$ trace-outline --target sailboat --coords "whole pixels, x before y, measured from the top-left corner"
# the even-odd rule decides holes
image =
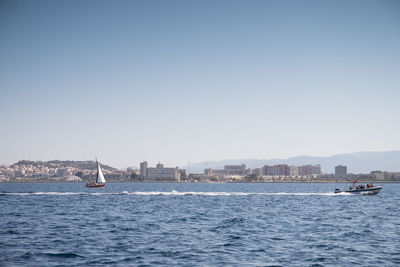
[[[88,183],[87,182],[86,187],[105,187],[105,183],[106,183],[104,176],[99,163],[96,158],[97,167],[97,171],[96,180],[94,182]]]

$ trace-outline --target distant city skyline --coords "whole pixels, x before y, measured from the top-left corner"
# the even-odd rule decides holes
[[[215,160],[211,160],[200,162],[190,162],[190,165],[173,165],[169,167],[177,167],[186,169],[189,172],[193,172],[197,173],[202,172],[207,169],[217,168],[221,168],[226,165],[234,165],[238,166],[244,164],[254,169],[267,165],[271,166],[284,164],[290,166],[313,165],[320,166],[320,169],[325,173],[336,172],[336,167],[344,165],[343,166],[350,167],[351,173],[368,173],[372,171],[379,171],[400,172],[400,150],[396,151],[369,151],[350,153],[337,154],[326,157],[311,156],[303,155],[287,158],[269,158],[259,159],[251,158]],[[122,167],[114,166],[106,162],[101,162],[102,166],[104,164],[119,170],[134,169],[142,169],[142,165],[145,161],[147,167],[149,164],[146,160],[140,164],[132,163],[131,165]],[[18,163],[19,164],[28,159],[21,159],[16,162],[11,163],[13,164]],[[93,160],[87,159],[82,162],[96,162]],[[66,159],[75,162],[79,162],[79,160],[71,159]],[[153,164],[158,165],[164,161],[159,161]],[[50,161],[64,161],[59,159],[53,159]],[[4,164],[0,162],[0,166],[10,165],[12,164]],[[46,162],[46,160],[37,160],[40,162]],[[165,165],[169,165],[168,161]]]
[[[117,181],[158,182],[240,182],[248,181],[257,182],[315,182],[340,181],[359,180],[389,181],[393,182],[400,181],[400,172],[396,172],[376,169],[373,171],[365,173],[347,173],[347,165],[335,165],[335,172],[322,172],[320,164],[291,165],[282,162],[277,164],[270,162],[265,162],[252,168],[243,163],[239,164],[224,164],[223,167],[215,168],[207,168],[196,173],[177,167],[165,167],[163,163],[159,163],[154,167],[149,166],[147,161],[140,162],[140,169],[127,168],[126,170],[119,170],[105,165],[101,165],[105,178]],[[93,161],[51,161],[45,162],[39,161],[28,161],[24,160],[10,166],[4,165],[0,165],[0,182],[5,181],[17,181],[21,182],[28,181],[50,181],[81,182],[98,175],[97,162]],[[354,158],[371,160],[371,154],[352,154]],[[400,151],[396,155],[399,157]],[[371,162],[376,166],[376,162]]]
[[[400,105],[400,1],[105,1],[1,1],[0,6],[0,164],[11,164],[21,160],[84,160],[97,158],[103,163],[120,168],[131,166],[145,160],[151,165],[162,162],[169,166],[185,166],[189,163],[228,159],[256,158],[260,159],[285,158],[303,155],[324,156],[361,151],[379,151],[400,150]]]

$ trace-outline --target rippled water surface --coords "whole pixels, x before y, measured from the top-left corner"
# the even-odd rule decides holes
[[[373,196],[356,196],[332,193],[335,188],[347,188],[347,184],[250,184],[110,183],[104,188],[85,188],[83,184],[53,183],[0,183],[0,265],[11,266],[45,266],[62,265],[66,266],[101,265],[123,266],[132,265],[152,266],[156,265],[203,266],[234,265],[247,266],[389,266],[400,265],[400,184],[385,184],[380,194]]]

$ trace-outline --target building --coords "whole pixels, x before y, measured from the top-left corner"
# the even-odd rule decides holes
[[[146,180],[147,178],[147,172],[148,164],[145,160],[144,162],[141,162],[140,165],[140,179],[142,180]]]
[[[247,173],[246,169],[246,165],[244,164],[240,165],[225,165],[224,167],[225,175],[246,175]]]
[[[143,180],[156,181],[180,181],[180,172],[178,167],[174,168],[165,168],[163,164],[160,163],[155,166],[157,167],[148,167],[148,165],[146,161],[145,161],[140,164],[140,176]]]
[[[339,165],[337,166],[335,166],[335,176],[340,177],[346,177],[347,175],[347,166]]]
[[[209,168],[204,170],[204,174],[208,177],[214,177],[233,176],[244,176],[250,174],[250,169],[246,169],[246,164],[241,164],[243,165],[224,165],[224,169],[213,169]]]
[[[263,168],[263,175],[272,176],[289,176],[290,174],[290,169],[288,165],[286,164],[280,164],[271,166],[265,165]]]
[[[262,169],[263,170],[262,168],[256,168],[254,169],[253,169],[251,174],[254,174],[259,176],[263,175]]]
[[[289,166],[289,170],[290,176],[298,176],[299,174],[298,167],[296,166]]]
[[[387,172],[386,175],[387,175],[389,180],[396,181],[400,181],[400,172]]]
[[[225,170],[223,169],[213,169],[209,168],[204,170],[204,174],[208,177],[224,176],[225,174]]]
[[[70,176],[63,177],[64,181],[69,182],[80,182],[83,180],[79,177],[74,175],[70,175]]]
[[[321,167],[318,163],[317,165],[306,165],[300,166],[298,167],[298,171],[300,176],[306,176],[316,174],[321,174]]]
[[[378,171],[373,171],[371,172],[371,176],[374,177],[375,180],[384,180],[385,176],[384,178],[384,173],[381,171],[380,171],[376,170]]]

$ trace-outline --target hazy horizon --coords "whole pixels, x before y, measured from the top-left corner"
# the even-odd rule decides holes
[[[0,1],[0,148],[0,164],[11,164],[21,160],[90,160],[96,157],[106,164],[120,168],[134,165],[146,159],[152,166],[159,161],[170,166],[184,166],[190,163],[227,159],[256,158],[287,158],[303,155],[327,156],[362,151],[385,151],[400,150],[400,105],[400,1],[107,1]]]
[[[115,166],[107,162],[104,162],[99,160],[101,164],[107,165],[119,169],[125,169],[129,167],[139,168],[141,162],[146,160],[149,164],[149,166],[156,166],[157,163],[161,163],[168,167],[173,167],[177,166],[180,168],[187,168],[189,165],[189,169],[193,169],[197,170],[199,165],[204,165],[201,169],[202,172],[204,168],[213,167],[207,164],[215,164],[219,165],[220,162],[231,162],[229,164],[242,164],[246,162],[236,162],[239,161],[275,161],[277,162],[272,164],[287,164],[286,161],[291,160],[298,158],[319,158],[324,159],[337,156],[353,156],[362,154],[364,156],[367,154],[374,154],[383,153],[400,152],[400,150],[389,150],[387,151],[361,151],[349,153],[340,153],[326,156],[312,155],[299,155],[291,157],[283,158],[274,157],[268,158],[230,158],[211,160],[206,160],[198,162],[187,162],[183,165],[177,165],[171,164],[167,161],[154,161],[154,162],[143,159],[138,162],[133,162],[129,165],[122,166],[116,165]],[[95,159],[60,159],[57,158],[53,159],[38,160],[26,159],[20,159],[7,165],[10,165],[17,162],[22,160],[37,161],[41,161],[43,162],[56,160],[65,161],[95,161]],[[320,162],[316,162],[312,161],[305,161],[297,166],[303,165],[310,164],[312,165],[317,164],[321,164],[321,168],[325,171],[328,171],[328,167]],[[347,164],[339,160],[333,164],[338,165],[346,165],[350,170],[355,167]],[[383,171],[400,171],[400,169],[396,168],[392,168],[388,169],[383,169]],[[365,166],[365,169],[375,170],[374,166]],[[256,166],[246,166],[252,168],[263,167],[258,165]],[[0,166],[5,163],[0,162]],[[386,163],[390,165],[390,161]],[[291,165],[297,165],[295,164],[288,164]],[[368,170],[363,172],[369,172]]]

